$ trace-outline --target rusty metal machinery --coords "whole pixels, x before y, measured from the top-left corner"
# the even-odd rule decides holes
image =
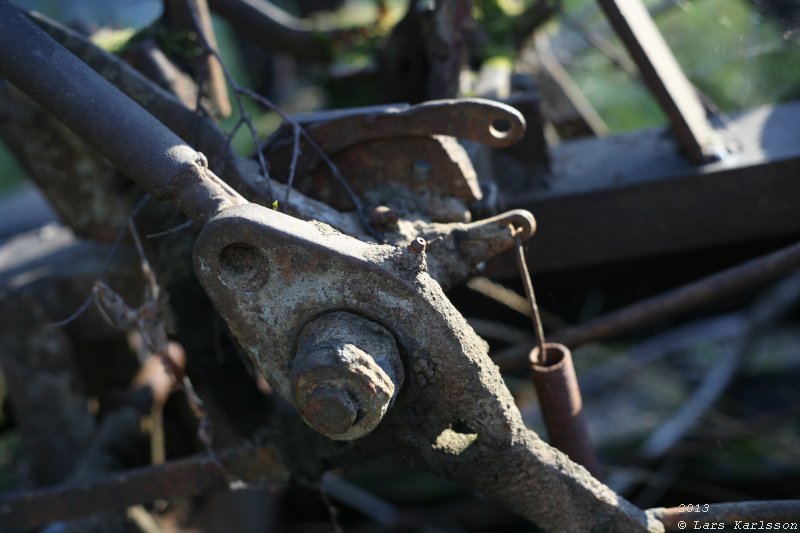
[[[460,99],[427,102],[413,106],[399,105],[315,113],[297,117],[298,123],[303,125],[343,174],[352,177],[349,182],[354,191],[373,207],[381,204],[403,211],[412,210],[436,222],[463,221],[466,209],[482,198],[475,169],[466,151],[455,138],[476,142],[493,148],[506,148],[520,140],[525,132],[525,124],[519,112],[511,107],[481,99]],[[300,191],[341,210],[351,208],[346,195],[336,188],[328,170],[317,153],[301,145],[301,155],[297,163],[296,174],[305,177],[294,184]],[[266,154],[277,174],[286,178],[294,150],[291,128],[285,126],[268,141]]]
[[[563,452],[546,443],[527,427],[487,347],[444,293],[468,278],[480,265],[534,235],[538,224],[529,210],[516,209],[473,221],[483,196],[472,161],[457,138],[505,149],[522,138],[527,124],[512,106],[480,99],[440,100],[413,106],[399,105],[307,114],[279,129],[260,149],[274,173],[269,197],[253,162],[235,156],[213,125],[177,110],[169,96],[157,94],[146,106],[155,116],[133,101],[149,90],[147,83],[101,54],[91,54],[94,68],[119,78],[127,96],[63,48],[6,1],[0,0],[0,73],[47,111],[53,114],[154,197],[172,203],[200,229],[190,246],[195,276],[252,366],[271,388],[298,411],[280,428],[305,433],[299,451],[277,438],[246,447],[136,471],[130,478],[106,478],[87,488],[76,482],[56,489],[0,496],[0,521],[25,526],[178,494],[192,494],[241,482],[286,481],[294,475],[295,455],[325,456],[334,467],[355,452],[387,456],[471,486],[548,531],[664,531],[662,522],[621,498]],[[49,27],[77,53],[87,46],[60,28]],[[290,198],[285,213],[271,208],[272,200]],[[348,178],[348,192],[332,176],[334,167]],[[368,211],[370,228],[362,227],[356,208]],[[580,410],[580,396],[571,399],[569,417]],[[92,500],[86,494],[107,491],[107,499]],[[50,506],[48,513],[35,513],[42,504]],[[196,149],[185,141],[197,137]],[[297,125],[308,135],[300,138]]]
[[[532,215],[524,211],[509,212],[480,222],[428,223],[415,205],[402,214],[420,217],[390,224],[395,231],[386,231],[390,244],[368,243],[343,234],[322,222],[305,221],[247,202],[209,170],[206,157],[196,152],[42,32],[5,1],[0,6],[4,23],[16,25],[15,38],[2,31],[0,72],[84,138],[155,197],[171,201],[203,227],[194,247],[195,273],[233,335],[275,391],[295,405],[306,422],[324,436],[338,440],[356,440],[360,448],[391,455],[480,489],[521,515],[549,529],[584,529],[600,525],[631,531],[660,530],[660,524],[617,496],[526,428],[498,370],[488,356],[486,347],[443,293],[442,286],[459,282],[474,266],[514,243],[518,231],[528,240],[536,228]],[[432,103],[396,113],[392,110],[337,119],[366,125],[340,148],[356,141],[369,145],[371,131],[391,138],[404,135],[420,146],[431,145],[432,134],[452,133],[495,144],[511,144],[525,129],[519,113],[505,105],[481,101]],[[121,143],[129,142],[102,128],[107,114],[136,130],[144,126],[149,132],[147,143],[134,146],[140,157],[132,159],[121,153]],[[469,200],[479,195],[468,168],[458,176]],[[420,119],[429,111],[450,113],[448,123],[433,125]],[[439,141],[433,156],[447,154],[448,137]],[[550,512],[557,505],[583,510],[580,514]],[[0,511],[10,517],[17,506],[5,502]],[[89,113],[82,109],[90,95],[96,100]],[[70,105],[58,104],[67,86]],[[374,122],[385,124],[384,130],[370,127]],[[462,166],[469,160],[458,154]],[[132,108],[132,116],[119,116]],[[318,141],[324,144],[324,127]]]

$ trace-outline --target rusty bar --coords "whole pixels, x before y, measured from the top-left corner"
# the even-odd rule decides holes
[[[479,98],[464,98],[429,101],[409,107],[405,104],[386,106],[374,106],[363,108],[363,112],[338,110],[318,112],[301,115],[298,120],[325,153],[333,154],[357,144],[394,137],[411,137],[435,135],[444,135],[477,142],[496,148],[507,148],[524,136],[526,126],[524,118],[517,110],[503,103]],[[291,126],[287,124],[273,136],[267,150],[271,165],[277,168],[287,168],[293,149]],[[320,155],[307,147],[302,148],[303,157],[299,162],[297,170],[299,175],[320,165]]]
[[[122,509],[132,505],[146,503],[159,499],[196,495],[215,490],[228,489],[234,476],[246,482],[285,482],[289,478],[275,453],[267,447],[239,447],[220,452],[216,458],[208,455],[201,455],[173,461],[157,466],[134,469],[89,482],[65,484],[32,491],[6,493],[0,497],[0,524],[9,529],[37,527],[51,522],[69,519],[101,512]]]
[[[716,135],[706,116],[705,111],[692,85],[681,68],[647,10],[640,0],[597,0],[609,21],[625,45],[641,72],[643,78],[668,118],[680,146],[689,159],[695,163],[699,164],[717,157]]]
[[[574,347],[593,341],[625,333],[692,309],[704,304],[744,291],[789,273],[800,265],[800,242],[706,277],[662,294],[655,296],[552,335],[552,340]]]
[[[582,400],[571,354],[568,348],[560,344],[546,343],[541,319],[524,253],[522,230],[517,230],[515,237],[517,263],[525,290],[538,346],[530,351],[531,374],[551,444],[565,453],[574,461],[584,466],[592,475],[597,476],[599,468],[582,410]]]
[[[772,501],[752,501],[712,504],[695,504],[688,506],[684,505],[677,507],[652,509],[647,512],[659,519],[664,525],[666,531],[680,531],[686,529],[704,529],[703,524],[721,524],[732,525],[736,529],[790,529],[795,528],[800,520],[800,500],[774,500]],[[782,527],[775,527],[776,523]]]
[[[545,357],[540,356],[540,347],[536,347],[530,352],[531,374],[540,405],[542,414],[551,444],[563,452],[574,461],[582,465],[593,475],[597,477],[599,470],[597,458],[592,445],[586,422],[583,416],[582,399],[570,351],[563,344],[545,343]]]
[[[205,156],[197,152],[145,110],[59,44],[27,18],[23,12],[5,0],[0,0],[0,73],[41,107],[52,114],[93,147],[119,169],[158,199],[172,201],[191,219],[203,222],[227,206],[244,203],[244,199],[208,169]]]

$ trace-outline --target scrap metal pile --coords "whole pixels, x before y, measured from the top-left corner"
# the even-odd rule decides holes
[[[2,311],[7,321],[0,333],[0,365],[38,484],[53,486],[0,494],[0,529],[34,527],[57,521],[72,527],[120,528],[132,516],[126,507],[254,484],[316,483],[324,473],[384,456],[476,489],[545,531],[662,531],[676,513],[640,510],[602,483],[585,427],[580,422],[581,401],[567,347],[557,344],[529,346],[541,371],[537,383],[551,444],[527,427],[488,347],[445,294],[480,272],[519,275],[511,255],[516,249],[534,318],[538,315],[522,246],[542,227],[537,254],[526,254],[535,269],[566,267],[732,240],[735,233],[705,228],[678,244],[687,217],[698,216],[692,200],[676,206],[674,217],[649,211],[637,232],[659,223],[663,233],[616,247],[586,240],[607,238],[629,213],[613,213],[615,202],[631,211],[645,208],[621,197],[660,195],[660,177],[613,191],[602,183],[566,190],[574,172],[537,193],[518,176],[537,173],[539,183],[553,177],[559,155],[547,149],[536,91],[519,91],[504,102],[479,98],[452,98],[452,58],[433,53],[422,102],[284,115],[284,123],[247,158],[237,155],[213,119],[196,111],[173,85],[167,89],[71,30],[1,0],[0,9],[1,134],[64,223],[8,241],[0,250]],[[797,245],[641,306],[553,336],[570,347],[688,309],[705,298],[736,292],[793,270],[800,262]],[[651,49],[638,51],[644,73],[669,110],[677,140],[642,148],[646,155],[669,153],[674,166],[693,172],[705,164],[706,180],[717,180],[720,138],[693,99],[680,96],[685,79]],[[236,102],[246,95],[267,106],[271,104],[232,82],[217,57],[204,1],[174,1],[173,22],[194,28],[205,74],[194,98],[225,114],[227,82]],[[767,216],[798,204],[798,188],[771,174],[776,190],[791,191],[752,211],[747,236],[797,232],[800,226],[796,213],[777,222]],[[729,179],[752,180],[757,166],[799,168],[799,143],[746,165],[726,165]],[[640,39],[629,17],[645,17],[624,2],[603,2],[619,33],[635,45]],[[429,12],[411,10],[405,25],[459,19],[467,2],[441,2]],[[753,511],[786,520],[797,515],[796,502]],[[459,40],[435,31],[426,35],[426,48],[447,44],[456,55]],[[226,16],[251,3],[210,2]],[[71,315],[89,293],[82,312],[55,328],[51,323]],[[176,406],[166,400],[177,389],[188,399]],[[391,78],[391,39],[384,76]],[[798,105],[788,105],[786,115],[800,116]],[[157,49],[147,49],[148,60],[161,57]],[[132,232],[135,246],[119,245]],[[536,354],[563,356],[563,363]],[[235,128],[254,126],[243,118]]]

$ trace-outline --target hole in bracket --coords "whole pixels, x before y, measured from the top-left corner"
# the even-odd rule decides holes
[[[475,442],[478,438],[478,434],[473,432],[463,423],[456,422],[449,427],[443,430],[437,437],[432,446],[433,449],[440,452],[456,456],[461,454]],[[461,429],[467,430],[462,433]]]
[[[220,251],[218,259],[219,269],[219,277],[224,284],[237,291],[250,292],[256,291],[265,285],[269,278],[268,260],[262,250],[252,245],[244,243],[233,243],[226,246]]]
[[[503,118],[496,118],[491,124],[489,128],[491,135],[497,139],[503,139],[507,137],[510,133],[512,129],[512,125],[511,121]]]

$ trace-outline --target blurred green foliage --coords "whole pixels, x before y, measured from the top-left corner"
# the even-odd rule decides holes
[[[481,53],[482,59],[499,58],[513,58],[519,46],[520,35],[519,31],[520,15],[537,2],[533,0],[474,0],[472,16],[476,23],[487,36],[489,41],[482,47]]]
[[[241,55],[237,53],[235,36],[233,28],[225,21],[217,17],[213,17],[214,30],[219,44],[219,52],[222,60],[236,82],[240,85],[246,87],[253,87]],[[247,113],[251,115],[259,138],[264,139],[280,125],[281,119],[274,113],[265,111],[257,104],[248,98],[242,98],[242,102]],[[246,125],[242,125],[236,132],[232,139],[231,144],[238,154],[252,154],[255,149],[255,143]],[[238,108],[234,100],[233,111],[231,116],[221,121],[220,126],[225,131],[231,131],[236,125],[240,117]],[[233,91],[229,86],[229,93],[233,100]]]
[[[744,0],[701,0],[687,4],[686,10],[672,10],[658,20],[659,26],[674,50],[677,58],[689,77],[705,93],[724,110],[732,111],[796,97],[800,88],[800,46],[787,40],[774,19],[766,18],[752,8],[752,4]]]

